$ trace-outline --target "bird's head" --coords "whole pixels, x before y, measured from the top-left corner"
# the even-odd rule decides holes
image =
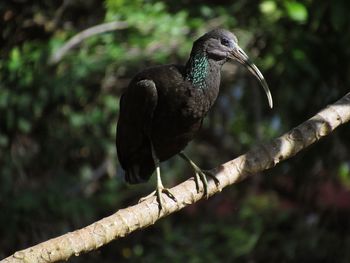
[[[245,66],[259,81],[263,88],[267,96],[269,105],[272,109],[273,103],[272,96],[264,77],[257,67],[251,62],[249,58],[243,50],[239,47],[237,38],[234,34],[229,31],[222,29],[215,29],[205,34],[197,40],[194,44],[194,49],[201,49],[205,52],[207,57],[216,61],[223,64],[229,59],[234,60]]]

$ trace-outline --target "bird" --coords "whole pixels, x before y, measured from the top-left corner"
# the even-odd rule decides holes
[[[212,177],[217,187],[220,183],[215,176],[199,168],[183,151],[188,144],[200,130],[204,118],[214,103],[219,93],[222,66],[229,60],[237,61],[248,69],[258,80],[266,93],[269,105],[272,109],[273,105],[272,96],[264,77],[259,70],[250,60],[244,51],[239,47],[237,38],[234,33],[222,28],[216,28],[206,33],[194,41],[188,61],[185,65],[169,64],[150,67],[141,71],[134,76],[120,98],[119,117],[117,125],[116,142],[117,153],[120,164],[125,172],[125,180],[131,184],[147,182],[155,170],[157,178],[156,190],[150,195],[156,197],[160,210],[163,210],[163,198],[161,194],[165,194],[176,202],[176,199],[169,189],[164,187],[161,178],[160,163],[176,155],[188,162],[194,171],[197,191],[199,191],[200,180],[203,185],[203,194],[208,197],[208,189],[207,176]]]

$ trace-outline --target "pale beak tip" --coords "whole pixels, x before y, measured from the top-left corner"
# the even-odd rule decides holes
[[[273,101],[271,96],[269,99],[269,106],[272,110],[273,106]]]
[[[268,87],[266,80],[264,78],[261,73],[258,70],[256,71],[260,73],[260,77],[259,79],[266,94],[268,101],[269,106],[272,110],[273,106],[273,102],[272,95],[269,88]],[[258,75],[259,77],[259,74]]]

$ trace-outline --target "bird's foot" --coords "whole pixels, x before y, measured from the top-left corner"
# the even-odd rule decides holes
[[[212,172],[205,170],[200,169],[198,166],[192,166],[195,173],[195,180],[197,192],[201,191],[200,190],[200,186],[199,181],[201,181],[203,185],[203,195],[207,198],[209,198],[208,188],[208,184],[207,177],[208,177],[212,178],[218,188],[220,184],[220,182]]]
[[[156,191],[157,199],[160,211],[161,209],[162,211],[164,207],[163,205],[164,201],[164,197],[162,196],[163,192],[165,194],[171,199],[175,202],[177,203],[177,199],[176,198],[171,192],[168,188],[160,187],[158,187]]]
[[[217,187],[219,187],[220,183],[220,182],[213,173],[209,171],[203,170],[200,168],[188,157],[186,155],[184,152],[180,152],[179,155],[182,158],[190,164],[195,173],[195,180],[197,192],[200,192],[200,185],[199,181],[201,181],[203,185],[203,194],[207,199],[209,196],[208,189],[208,185],[207,176],[213,179]]]
[[[165,194],[171,199],[175,202],[177,202],[177,200],[175,196],[173,195],[169,189],[162,186],[158,186],[157,189],[148,195],[140,199],[139,202],[140,203],[151,197],[156,197],[160,211],[164,209],[164,198],[161,194]]]

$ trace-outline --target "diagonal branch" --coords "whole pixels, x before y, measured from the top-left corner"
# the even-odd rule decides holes
[[[161,218],[178,211],[186,206],[194,203],[203,198],[203,193],[197,193],[194,180],[192,178],[170,189],[178,201],[178,203],[164,196],[165,200],[163,206],[168,213],[163,213],[159,214],[158,206],[153,197],[143,202],[120,210],[108,217],[102,219],[86,227],[49,240],[24,250],[17,252],[0,262],[4,263],[21,262],[55,262],[61,260],[66,260],[72,256],[94,250],[118,238],[123,237],[136,230],[141,229],[153,224]],[[220,181],[220,189],[217,189],[214,182],[210,180],[208,186],[209,195],[213,195],[225,187],[235,183],[249,176],[275,166],[276,164],[293,156],[305,148],[331,133],[334,129],[350,120],[350,92],[333,104],[324,109],[308,120],[280,137],[268,143],[259,146],[242,155],[237,158],[215,168],[212,171]]]
[[[59,62],[66,54],[69,50],[75,47],[79,44],[84,40],[95,35],[103,33],[117,30],[124,29],[128,27],[128,23],[124,21],[115,21],[106,23],[94,26],[86,29],[77,34],[70,39],[50,57],[49,62],[51,64],[55,64]]]

